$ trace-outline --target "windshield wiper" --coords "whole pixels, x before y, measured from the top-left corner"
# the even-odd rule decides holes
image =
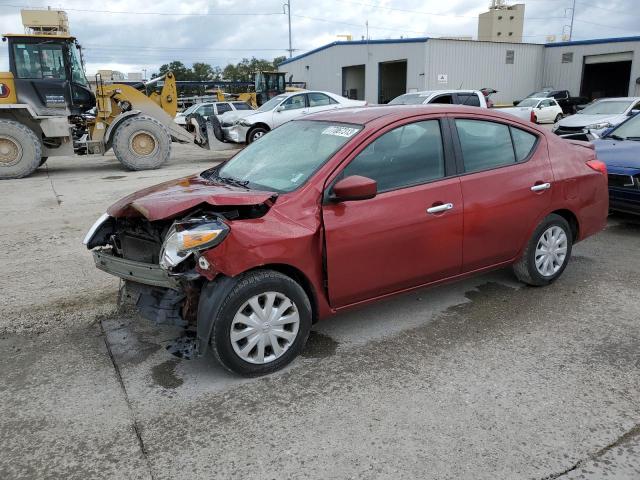
[[[607,138],[611,138],[619,141],[623,141],[627,139],[627,138],[619,136],[620,135],[611,134],[613,135],[608,135]],[[632,136],[631,138],[633,138]]]
[[[243,181],[230,177],[225,177],[221,176],[215,173],[209,177],[209,180],[215,181],[226,184],[236,186],[250,190],[249,186],[248,188],[249,181]]]
[[[636,141],[640,141],[640,136],[630,136],[626,137],[626,139]]]

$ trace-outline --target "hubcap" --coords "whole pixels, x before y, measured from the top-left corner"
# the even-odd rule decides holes
[[[264,136],[264,132],[262,131],[258,131],[253,134],[253,139],[254,141]]]
[[[266,292],[254,296],[242,305],[236,314],[231,324],[230,335],[231,343],[236,354],[244,361],[255,364],[264,364],[272,362],[282,356],[290,347],[297,337],[300,321],[299,314],[295,304],[284,294],[277,292]]]
[[[145,131],[135,133],[132,137],[130,144],[131,148],[137,155],[142,156],[148,156],[154,153],[157,148],[157,143],[153,135]]]
[[[7,137],[0,137],[0,164],[3,164],[5,166],[9,166],[14,164],[21,158],[22,150],[19,144],[11,138]]]
[[[567,236],[564,230],[558,226],[553,226],[544,231],[537,244],[535,254],[535,263],[537,271],[543,276],[548,277],[552,276],[558,272],[563,265],[566,259],[568,242]]]

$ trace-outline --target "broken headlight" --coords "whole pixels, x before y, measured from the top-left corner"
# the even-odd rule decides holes
[[[229,231],[229,227],[223,222],[216,218],[201,217],[174,222],[166,236],[160,252],[160,266],[165,269],[174,267],[189,257],[192,253],[208,249],[217,245],[225,238]]]

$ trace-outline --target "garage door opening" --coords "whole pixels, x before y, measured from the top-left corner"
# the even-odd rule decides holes
[[[633,52],[624,52],[612,54],[585,56],[581,89],[580,95],[591,99],[595,99],[607,97],[625,97],[629,95],[629,88],[632,64]]]
[[[406,93],[407,79],[407,60],[399,60],[397,61],[379,63],[379,84],[378,103],[385,104],[400,95]]]
[[[355,100],[365,100],[365,65],[355,65],[355,66],[342,67],[342,86],[343,96]]]

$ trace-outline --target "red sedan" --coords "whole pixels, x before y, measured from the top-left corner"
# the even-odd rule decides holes
[[[448,106],[392,106],[338,110],[309,116],[284,124],[225,163],[197,175],[165,183],[134,193],[111,206],[89,231],[84,243],[93,251],[97,267],[125,280],[128,296],[134,299],[143,315],[156,321],[180,324],[197,331],[197,350],[201,355],[210,347],[224,367],[243,375],[260,375],[282,368],[303,351],[312,323],[345,309],[418,288],[512,265],[517,278],[530,285],[549,285],[561,275],[569,260],[573,244],[603,229],[608,211],[607,170],[588,143],[564,140],[537,126],[494,111]]]

